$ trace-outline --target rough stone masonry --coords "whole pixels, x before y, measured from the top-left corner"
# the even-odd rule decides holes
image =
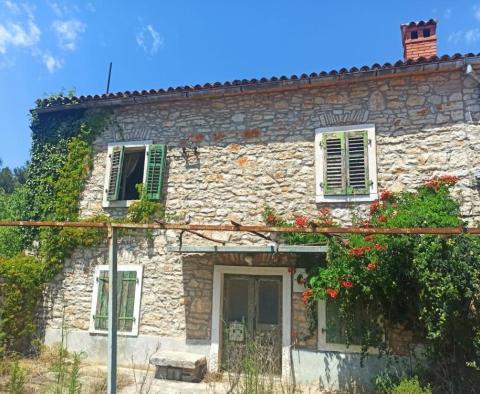
[[[314,134],[317,127],[374,124],[376,133],[378,190],[401,191],[419,186],[433,176],[446,174],[457,175],[461,180],[454,191],[461,202],[461,213],[470,225],[478,224],[480,213],[479,191],[473,177],[474,170],[480,168],[480,126],[479,83],[459,68],[442,72],[353,82],[281,92],[258,92],[254,94],[119,106],[115,107],[111,125],[94,143],[94,168],[85,188],[80,205],[82,217],[102,213],[115,216],[125,215],[126,208],[102,208],[108,142],[151,140],[168,146],[164,199],[167,212],[181,216],[189,215],[192,223],[228,223],[231,219],[246,224],[262,224],[261,213],[266,203],[285,215],[295,213],[313,215],[324,205],[332,208],[334,217],[345,224],[350,223],[352,209],[364,211],[368,203],[344,204],[315,204]],[[120,362],[129,363],[130,353],[145,354],[154,341],[166,349],[184,349],[207,354],[211,331],[213,268],[215,264],[247,265],[249,260],[243,254],[221,255],[181,255],[167,252],[166,245],[178,242],[178,232],[157,232],[152,242],[140,234],[124,236],[119,243],[119,264],[143,264],[144,272],[140,319],[140,337],[132,339],[120,339]],[[75,251],[55,285],[48,320],[47,336],[52,342],[58,336],[63,314],[75,347],[83,346],[93,359],[103,361],[106,337],[87,334],[91,310],[94,266],[107,263],[106,246]],[[298,295],[294,295],[293,316],[296,345],[316,350],[316,336],[307,338],[305,312]],[[253,265],[289,266],[297,257],[292,255],[253,255]],[[263,240],[247,234],[213,233],[214,237],[236,244],[260,244]],[[187,161],[181,152],[184,146],[198,146],[198,158],[191,154]],[[184,243],[205,244],[209,241],[185,236]]]

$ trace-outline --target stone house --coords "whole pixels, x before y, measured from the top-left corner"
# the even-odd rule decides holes
[[[94,144],[95,163],[79,204],[83,217],[101,213],[118,217],[124,216],[128,205],[139,197],[134,185],[143,182],[151,198],[164,202],[167,212],[187,216],[190,223],[227,223],[260,224],[265,203],[284,214],[294,212],[314,215],[320,207],[331,207],[334,217],[348,225],[352,206],[362,210],[385,189],[397,191],[418,186],[435,175],[452,174],[462,178],[455,190],[462,202],[462,214],[471,224],[480,218],[478,189],[480,162],[480,78],[480,55],[436,56],[436,22],[432,20],[401,25],[404,61],[286,77],[255,79],[155,90],[65,98],[37,112],[111,108],[113,120]],[[120,363],[147,362],[153,351],[182,351],[207,357],[210,372],[221,368],[228,343],[245,340],[245,328],[276,337],[269,347],[278,361],[278,373],[288,377],[293,373],[297,382],[318,382],[328,388],[347,388],[354,384],[367,384],[383,362],[372,357],[361,369],[357,345],[348,348],[336,342],[335,310],[318,302],[318,328],[312,332],[301,296],[303,288],[287,270],[290,265],[301,267],[305,258],[322,258],[323,250],[282,249],[249,233],[213,233],[207,235],[225,241],[226,246],[214,249],[210,241],[186,234],[179,245],[179,232],[158,231],[151,241],[140,234],[123,236],[119,241],[119,270],[122,281],[118,342]],[[75,250],[56,286],[45,335],[46,344],[59,341],[63,318],[68,329],[68,347],[86,351],[91,359],[104,363],[106,351],[105,277],[108,269],[106,247]],[[400,354],[412,336],[400,328],[391,331],[389,345]]]

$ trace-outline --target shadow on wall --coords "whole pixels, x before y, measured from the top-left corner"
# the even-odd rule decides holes
[[[298,383],[309,384],[316,382],[320,389],[329,390],[339,390],[351,393],[373,393],[373,379],[378,373],[386,368],[386,359],[375,356],[370,356],[364,361],[364,365],[361,366],[359,354],[353,354],[334,352],[326,352],[312,351],[301,349],[297,349],[292,351],[292,360],[296,374],[296,379]]]

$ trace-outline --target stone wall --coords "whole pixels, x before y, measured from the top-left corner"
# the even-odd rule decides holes
[[[428,76],[387,79],[281,93],[273,93],[157,104],[140,104],[116,108],[109,128],[94,144],[95,157],[93,171],[82,197],[81,212],[83,216],[101,213],[120,216],[126,212],[123,208],[102,209],[108,142],[151,140],[169,145],[164,195],[167,211],[181,216],[188,215],[192,223],[227,223],[232,219],[245,224],[262,224],[261,215],[264,204],[272,206],[282,214],[301,213],[313,215],[321,206],[332,207],[334,217],[348,225],[352,207],[341,204],[315,204],[314,131],[320,127],[374,123],[376,128],[378,188],[399,191],[419,186],[434,175],[451,174],[462,178],[453,192],[461,199],[463,216],[471,224],[480,219],[480,201],[478,190],[473,183],[473,170],[480,167],[479,88],[474,80],[458,71]],[[189,340],[208,340],[210,336],[213,264],[291,264],[295,256],[272,256],[216,255],[182,255],[166,253],[166,245],[178,242],[178,232],[159,232],[152,242],[139,235],[121,238],[119,249],[119,263],[144,264],[144,272],[140,324],[140,334]],[[77,330],[87,330],[90,315],[94,264],[106,264],[106,248],[78,250],[67,263],[63,277],[59,277],[51,298],[50,328],[59,328],[64,305],[67,325]],[[299,295],[295,294],[292,300],[296,335],[305,336],[306,324]],[[265,243],[259,238],[248,234],[212,233],[213,237],[237,244]],[[183,158],[182,147],[198,146],[198,157]],[[298,345],[316,348],[316,338],[303,338]],[[184,243],[204,244],[209,241],[185,235]],[[367,207],[365,203],[356,205],[360,212]]]
[[[470,221],[479,216],[478,191],[472,188],[472,169],[480,166],[478,150],[480,140],[477,122],[467,122],[471,118],[476,119],[479,115],[476,99],[479,92],[475,81],[459,71],[425,77],[410,77],[286,93],[266,94],[159,104],[135,105],[116,109],[111,127],[95,143],[96,156],[93,173],[87,185],[81,204],[82,214],[87,215],[103,212],[120,216],[122,209],[103,210],[102,205],[108,142],[150,140],[168,145],[168,163],[165,196],[167,209],[173,213],[188,213],[194,222],[220,223],[233,219],[246,223],[259,223],[263,204],[268,203],[283,213],[296,212],[314,213],[319,206],[315,204],[314,132],[317,127],[370,123],[376,125],[377,158],[379,189],[401,190],[417,186],[434,175],[449,173],[463,178],[456,191],[463,197],[462,212]],[[198,159],[192,156],[186,161],[180,148],[190,145],[198,146]],[[332,206],[337,217],[348,221],[348,213],[338,204]]]

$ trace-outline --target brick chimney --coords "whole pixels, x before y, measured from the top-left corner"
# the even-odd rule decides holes
[[[437,41],[436,32],[437,22],[432,19],[427,21],[411,22],[407,24],[403,24],[399,27],[401,28],[402,42],[404,50],[404,62],[410,59],[415,60],[421,57],[429,58],[437,55]]]

